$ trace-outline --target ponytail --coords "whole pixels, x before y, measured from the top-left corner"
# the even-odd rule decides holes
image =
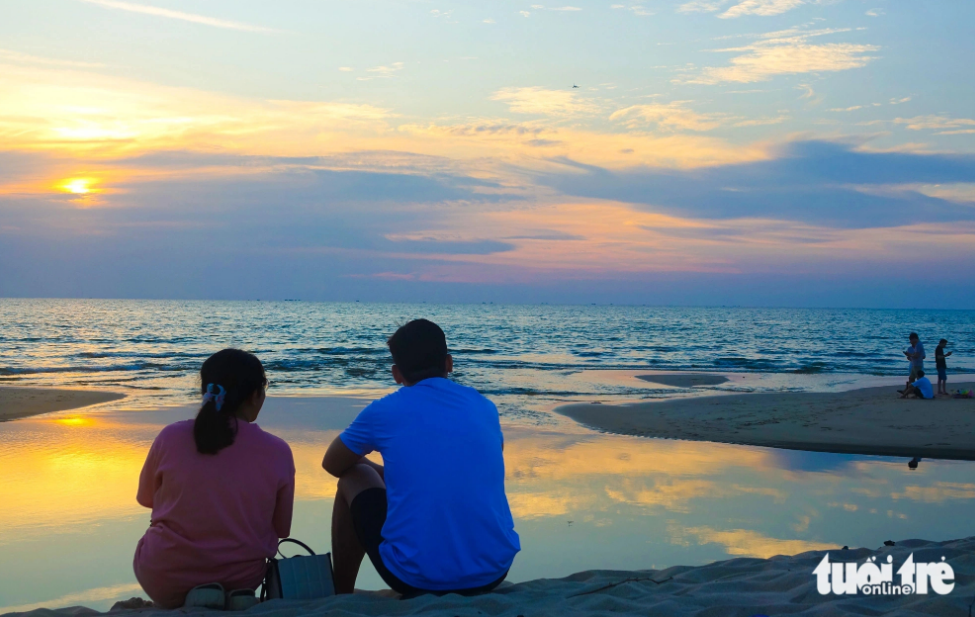
[[[238,428],[237,410],[258,388],[262,388],[268,383],[260,359],[252,354],[238,349],[224,349],[206,360],[201,369],[201,390],[203,402],[194,424],[194,438],[197,449],[201,454],[215,454],[234,443]]]

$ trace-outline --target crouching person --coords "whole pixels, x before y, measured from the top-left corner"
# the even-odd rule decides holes
[[[391,589],[404,595],[457,593],[469,595],[490,591],[503,581],[520,546],[504,490],[503,438],[496,406],[472,388],[459,385],[446,378],[454,368],[443,331],[434,323],[421,319],[404,324],[387,342],[393,358],[392,376],[401,389],[370,404],[329,447],[322,462],[325,470],[339,478],[332,519],[332,551],[336,592],[352,593],[361,562],[366,553],[377,571]],[[374,450],[382,455],[384,465],[375,464],[363,457]]]
[[[137,501],[153,511],[150,526],[136,548],[134,568],[138,581],[156,605],[169,610],[185,605],[224,608],[224,591],[228,594],[226,606],[231,608],[255,603],[254,591],[264,577],[267,558],[275,554],[278,540],[290,534],[295,484],[295,469],[291,450],[283,440],[263,431],[255,422],[265,400],[266,376],[259,358],[238,349],[224,349],[205,360],[201,371],[203,402],[196,419],[178,422],[164,428],[153,443],[140,476]]]

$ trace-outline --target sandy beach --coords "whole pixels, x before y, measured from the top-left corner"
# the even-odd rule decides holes
[[[587,426],[614,433],[650,437],[707,441],[828,452],[931,458],[975,460],[975,443],[971,438],[975,423],[975,400],[942,398],[932,400],[900,399],[894,387],[874,387],[838,393],[764,393],[725,395],[618,405],[573,404],[560,407],[557,411]],[[974,383],[950,383],[951,390],[973,388]]]
[[[99,391],[41,388],[0,387],[0,422],[52,412],[70,410],[107,402],[124,398],[123,394]]]
[[[423,614],[432,617],[444,617],[484,615],[539,617],[572,615],[591,617],[603,615],[641,615],[721,616],[782,615],[822,616],[845,615],[933,616],[966,615],[975,589],[975,538],[937,543],[920,540],[899,541],[892,547],[829,550],[830,562],[863,562],[875,556],[877,563],[885,563],[888,555],[892,557],[895,571],[912,553],[915,562],[940,562],[943,556],[954,571],[955,588],[945,596],[934,593],[892,596],[819,594],[813,571],[828,551],[812,551],[793,556],[779,556],[768,559],[738,558],[696,567],[677,566],[661,570],[622,571],[600,570],[582,572],[560,579],[543,579],[504,585],[492,593],[472,598],[450,595],[444,597],[426,596],[402,601],[389,592],[365,592],[314,601],[270,601],[246,611],[247,614],[299,617],[330,614],[368,617]],[[9,614],[30,617],[85,617],[102,613],[80,607],[38,610]],[[203,610],[161,611],[152,608],[111,613],[158,617],[186,614],[214,614]]]

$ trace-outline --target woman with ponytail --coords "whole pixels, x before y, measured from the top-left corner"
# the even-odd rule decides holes
[[[267,381],[261,361],[251,353],[227,348],[206,359],[201,370],[202,405],[195,420],[185,420],[165,427],[152,444],[140,477],[137,501],[152,511],[151,525],[137,546],[134,561],[135,576],[156,605],[168,609],[183,606],[189,591],[198,586],[217,582],[227,591],[254,590],[264,578],[266,558],[274,556],[278,540],[290,534],[294,492],[295,469],[291,450],[283,440],[263,431],[255,422],[264,404]]]

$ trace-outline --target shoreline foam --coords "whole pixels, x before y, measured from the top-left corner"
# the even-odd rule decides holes
[[[113,392],[67,389],[0,386],[0,422],[8,421],[47,413],[71,410],[122,399],[126,395]]]
[[[932,400],[900,399],[894,387],[874,387],[842,392],[821,393],[799,392],[732,394],[616,405],[571,404],[558,407],[557,412],[595,429],[625,435],[715,442],[836,453],[964,460],[975,460],[975,444],[970,437],[975,427],[975,400],[942,398]],[[950,388],[975,388],[975,383],[951,383]]]

